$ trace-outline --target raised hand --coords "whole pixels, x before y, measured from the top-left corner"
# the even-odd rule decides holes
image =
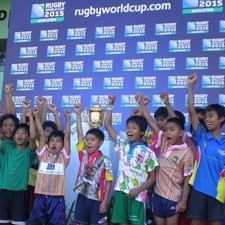
[[[75,105],[74,106],[75,113],[81,113],[82,107],[83,106],[79,103]]]
[[[166,105],[170,102],[169,101],[168,93],[164,91],[164,92],[161,93],[160,96],[161,99],[164,104]]]
[[[49,104],[48,107],[51,112],[57,112],[57,106],[54,104]]]
[[[6,94],[11,93],[12,93],[14,89],[14,85],[12,84],[5,84],[5,93],[8,93]]]
[[[108,104],[110,105],[114,105],[116,98],[116,96],[114,95],[108,95]]]
[[[194,74],[189,75],[188,78],[188,86],[194,86],[194,85],[198,78],[197,74],[194,73]]]
[[[30,100],[26,100],[24,101],[23,101],[22,105],[24,109],[26,109],[30,108],[31,104],[31,101]]]

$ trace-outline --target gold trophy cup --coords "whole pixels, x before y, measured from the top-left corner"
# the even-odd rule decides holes
[[[89,110],[89,125],[93,128],[98,128],[103,124],[104,116],[104,111],[100,104],[99,104],[97,100],[96,102]]]

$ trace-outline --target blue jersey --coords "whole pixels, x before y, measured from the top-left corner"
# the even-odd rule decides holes
[[[194,189],[198,191],[208,195],[218,200],[223,203],[225,202],[225,134],[218,138],[216,138],[209,132],[205,132],[200,124],[194,134],[194,138],[198,146],[196,154],[194,169],[193,173],[191,177],[190,182]]]

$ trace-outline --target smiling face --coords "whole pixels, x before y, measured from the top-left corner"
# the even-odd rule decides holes
[[[207,129],[212,132],[218,129],[220,129],[221,125],[222,121],[223,123],[224,117],[219,118],[217,112],[212,110],[213,111],[207,111],[205,114],[204,119],[204,123]]]
[[[140,141],[141,138],[144,134],[144,132],[141,132],[140,127],[134,122],[131,121],[127,123],[126,129],[126,133],[128,140],[132,143],[139,141]]]
[[[87,133],[86,137],[85,138],[85,143],[86,149],[89,154],[95,153],[95,152],[99,151],[100,146],[102,145],[103,141],[100,140],[97,136],[93,134]]]
[[[11,118],[7,118],[9,119],[4,120],[2,124],[1,131],[1,132],[3,136],[3,138],[7,139],[11,139],[13,136],[16,128],[16,124],[15,124],[14,120],[11,119]]]
[[[166,128],[165,133],[168,141],[170,145],[178,145],[182,144],[182,137],[184,132],[176,123],[172,122],[167,122],[166,124]]]
[[[29,141],[29,135],[28,131],[24,128],[19,128],[18,130],[17,128],[15,135],[14,134],[14,139],[16,143],[17,147],[17,149],[21,149],[25,147],[26,147],[26,146]]]
[[[56,154],[60,153],[63,148],[63,141],[62,137],[58,136],[51,136],[49,140],[48,146],[50,151],[52,154]]]

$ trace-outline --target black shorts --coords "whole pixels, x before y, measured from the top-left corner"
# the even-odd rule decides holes
[[[190,192],[190,194],[187,209],[187,218],[198,220],[221,221],[224,218],[223,213],[223,203],[220,202],[216,199],[212,197],[201,192],[197,191],[193,188],[192,188]]]
[[[1,201],[0,208],[0,220],[6,223],[10,223],[12,221],[13,223],[20,222],[20,224],[24,224],[22,223],[23,221],[25,225],[26,223],[27,215],[26,198],[26,191],[15,191],[0,189],[0,203]]]

